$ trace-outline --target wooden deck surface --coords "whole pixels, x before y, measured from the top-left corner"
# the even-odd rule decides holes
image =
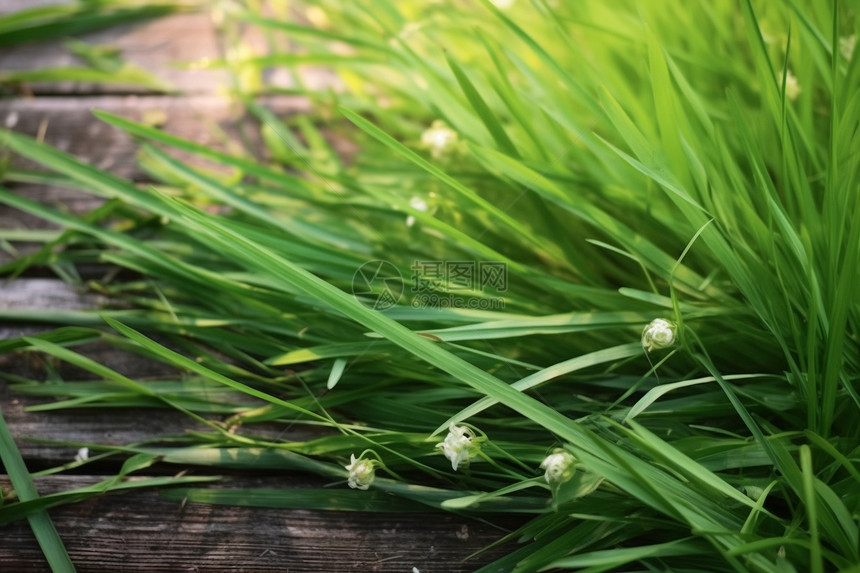
[[[504,518],[491,525],[448,514],[416,514],[356,513],[218,506],[169,499],[154,489],[99,496],[84,502],[51,509],[51,515],[79,572],[182,571],[304,572],[375,571],[412,573],[471,571],[510,550],[496,548],[464,563],[465,557],[500,538],[506,530],[522,522],[522,518]],[[201,143],[214,144],[213,124],[231,138],[240,138],[245,118],[217,90],[225,78],[222,73],[179,69],[171,64],[214,55],[217,49],[216,35],[207,14],[182,14],[84,36],[85,41],[117,45],[129,60],[165,78],[182,91],[182,95],[155,95],[111,86],[70,83],[28,85],[23,92],[0,98],[0,125],[35,136],[114,173],[142,181],[146,176],[135,163],[135,146],[129,137],[96,120],[89,111],[95,107],[138,119],[151,110],[163,112],[163,129]],[[0,406],[31,472],[72,461],[77,449],[45,442],[68,441],[121,444],[181,433],[191,425],[179,413],[162,410],[71,410],[55,412],[25,412],[25,408],[47,400],[16,395],[0,379]],[[0,282],[0,308],[94,308],[101,302],[95,295],[77,292],[56,279],[33,274],[11,282]],[[47,565],[25,520],[0,527],[0,572],[47,571]],[[59,42],[28,45],[0,51],[0,71],[73,64]],[[326,480],[308,474],[270,472],[264,475],[234,475],[212,487],[306,488],[327,486]],[[92,195],[43,185],[18,185],[17,192],[74,212],[85,212],[98,204]],[[164,374],[163,367],[102,346],[85,347],[86,354],[133,378]],[[119,462],[98,464],[88,475],[68,475],[39,478],[36,485],[42,495],[91,484],[117,472]],[[30,352],[0,355],[0,370],[35,378],[46,376],[46,359]],[[45,229],[43,222],[0,206],[0,229]],[[0,340],[45,329],[44,325],[0,323]],[[278,113],[303,113],[308,103],[293,97],[269,102]],[[200,475],[204,470],[159,464],[149,472],[168,476],[188,469]],[[18,0],[0,0],[0,14],[24,7]],[[71,380],[82,373],[60,365],[62,375]],[[7,491],[8,479],[0,474],[0,486]],[[16,244],[21,253],[33,246]],[[0,264],[10,257],[0,252]],[[30,0],[29,5],[49,3]]]

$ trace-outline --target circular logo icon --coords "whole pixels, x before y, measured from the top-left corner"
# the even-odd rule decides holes
[[[369,308],[383,311],[396,305],[402,296],[404,288],[402,275],[392,263],[382,260],[374,260],[362,264],[356,271],[352,280],[352,292],[357,300]]]

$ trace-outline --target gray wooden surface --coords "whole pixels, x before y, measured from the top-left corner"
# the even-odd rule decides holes
[[[467,572],[505,553],[498,547],[465,562],[464,558],[492,543],[523,520],[516,517],[494,519],[493,525],[443,513],[407,514],[333,512],[203,505],[166,499],[150,489],[104,495],[78,504],[53,508],[50,513],[79,571],[166,571],[321,572],[352,571],[411,572],[413,566],[422,572]],[[0,381],[0,408],[31,471],[42,470],[72,461],[78,449],[50,442],[64,441],[118,445],[179,435],[197,426],[178,412],[159,409],[112,410],[82,409],[47,412],[25,412],[26,407],[50,401],[12,393],[5,382]],[[78,294],[58,281],[24,278],[0,289],[0,308],[25,308],[29,300],[36,306],[86,307],[94,298]],[[0,571],[48,571],[26,521],[0,527]],[[331,485],[329,481],[317,476],[293,472],[253,476],[226,472],[226,480],[212,487],[317,488]],[[168,374],[164,367],[98,344],[76,349],[127,375],[145,378]],[[37,487],[42,495],[84,486],[116,473],[118,461],[94,465],[99,474],[51,476],[37,479]],[[0,354],[0,371],[37,379],[46,375],[46,357],[32,353]],[[156,475],[173,475],[184,469],[200,475],[214,472],[207,469],[163,464],[150,469]],[[40,326],[4,324],[0,329],[0,338],[36,332]],[[64,379],[89,378],[85,373],[63,364],[52,364]],[[305,431],[271,428],[281,439],[307,439]],[[0,488],[9,488],[8,479],[0,474]],[[265,427],[254,432],[267,433]]]
[[[54,508],[50,513],[79,571],[186,571],[303,572],[374,571],[412,573],[471,571],[512,549],[495,548],[468,561],[463,560],[524,521],[520,516],[496,519],[493,525],[446,514],[370,514],[201,505],[166,499],[153,489],[105,495],[81,503]],[[90,109],[97,108],[140,120],[152,111],[163,112],[163,129],[197,142],[225,146],[240,136],[249,119],[217,91],[223,74],[172,67],[175,60],[191,61],[217,53],[217,37],[206,14],[181,14],[160,20],[86,35],[83,39],[95,43],[109,43],[122,49],[127,59],[167,79],[184,92],[180,95],[117,92],[116,87],[68,83],[31,85],[23,93],[0,100],[0,125],[44,140],[99,167],[139,181],[146,177],[135,163],[136,145],[128,136],[94,119]],[[25,412],[26,408],[48,400],[16,394],[0,379],[0,407],[32,472],[72,461],[77,448],[49,443],[63,441],[122,444],[179,434],[195,425],[176,412],[154,409],[128,411],[87,409],[50,412]],[[78,292],[54,278],[33,274],[8,283],[0,276],[0,309],[94,308],[102,301],[95,295]],[[47,571],[47,566],[26,521],[0,527],[0,572]],[[59,42],[29,45],[0,51],[0,71],[74,64]],[[76,349],[133,378],[167,375],[163,367],[97,343]],[[31,352],[0,355],[0,371],[42,380],[51,366],[69,380],[86,375]],[[17,185],[15,191],[78,214],[95,207],[100,200],[83,192],[42,185]],[[230,481],[213,487],[249,487],[304,488],[330,485],[319,477],[297,473],[230,476]],[[117,472],[119,461],[87,466],[89,475],[68,475],[39,478],[36,485],[43,495],[93,483]],[[46,229],[44,222],[0,206],[0,229]],[[43,331],[46,325],[0,322],[0,340]],[[309,106],[302,99],[284,98],[268,102],[277,113],[303,113]],[[56,3],[50,0],[0,0],[0,14],[29,5]],[[168,476],[184,469],[203,474],[201,469],[156,465],[149,472]],[[35,245],[17,244],[18,252],[27,253]],[[8,491],[8,479],[0,474],[0,487]],[[218,141],[213,126],[228,136]],[[0,252],[0,265],[11,257]],[[18,166],[37,167],[21,161]]]
[[[414,566],[422,573],[452,573],[469,571],[486,558],[463,561],[475,548],[493,542],[500,532],[482,524],[451,515],[431,514],[365,514],[207,505],[166,500],[150,489],[117,495],[106,495],[74,505],[55,508],[50,513],[79,571],[236,572],[412,572]],[[11,572],[34,572],[50,571],[41,561],[41,553],[26,525],[18,524],[1,529],[0,569]],[[306,487],[315,483],[289,477],[235,478],[230,486],[259,487]],[[98,480],[93,476],[72,476],[39,480],[39,488],[45,492],[82,487]],[[8,485],[0,476],[0,486]]]
[[[181,69],[174,62],[195,62],[218,53],[216,39],[209,21],[209,17],[206,13],[176,14],[162,19],[139,24],[132,24],[88,34],[83,38],[90,44],[108,44],[121,49],[125,60],[148,70],[158,70],[158,77],[186,93],[211,93],[228,80],[225,70]],[[3,50],[0,54],[0,69],[5,71],[77,66],[82,65],[63,45],[63,38],[49,43],[24,44]],[[110,93],[118,91],[143,91],[135,87],[73,82],[48,83],[38,82],[28,85],[31,92],[38,95],[59,94],[79,94]]]

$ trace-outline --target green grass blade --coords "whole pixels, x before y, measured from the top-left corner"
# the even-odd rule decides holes
[[[27,502],[40,499],[29,473],[4,419],[0,411],[0,457],[20,502]],[[28,517],[33,532],[53,573],[73,573],[75,568],[56,529],[47,512],[41,510]]]
[[[493,112],[467,75],[450,55],[446,53],[446,59],[456,79],[470,104],[482,121],[499,148],[504,153],[513,157],[519,157],[517,150],[498,118]]]

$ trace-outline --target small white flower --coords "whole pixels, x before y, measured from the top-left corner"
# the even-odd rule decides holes
[[[853,54],[856,44],[856,36],[852,34],[851,36],[843,37],[840,38],[839,41],[840,50],[845,59],[849,61],[852,59]]]
[[[418,197],[413,197],[410,201],[410,205],[413,209],[424,212],[427,212],[429,207],[426,201]],[[416,221],[415,217],[412,215],[408,215],[406,221],[407,227],[412,227]]]
[[[83,462],[88,460],[89,456],[89,451],[87,447],[84,447],[79,449],[74,459],[75,462]]]
[[[374,480],[375,474],[374,461],[365,459],[356,459],[353,453],[351,456],[350,464],[344,467],[349,471],[348,486],[354,489],[367,490]]]
[[[575,459],[570,453],[564,450],[556,449],[554,453],[547,456],[540,465],[540,468],[545,469],[544,477],[547,483],[551,485],[557,485],[566,482],[573,476],[574,470],[573,466]]]
[[[437,159],[452,151],[458,141],[458,134],[446,125],[444,121],[435,119],[430,128],[424,131],[421,137],[422,146],[429,149],[433,157]]]
[[[490,0],[498,9],[505,10],[511,7],[515,2],[515,0]]]
[[[427,202],[423,199],[418,197],[413,197],[410,201],[410,205],[413,209],[425,212],[428,210],[428,206]]]
[[[677,326],[673,323],[664,319],[655,319],[644,328],[641,341],[643,348],[649,352],[655,349],[660,349],[667,348],[673,345],[675,341]]]
[[[785,83],[785,94],[788,99],[792,101],[796,100],[802,90],[797,79],[790,70],[786,70]]]
[[[463,426],[457,426],[452,423],[449,427],[449,432],[446,436],[443,442],[436,444],[435,448],[441,448],[446,458],[451,462],[453,470],[457,470],[459,466],[467,467],[471,459],[481,447],[473,432],[470,428]]]

